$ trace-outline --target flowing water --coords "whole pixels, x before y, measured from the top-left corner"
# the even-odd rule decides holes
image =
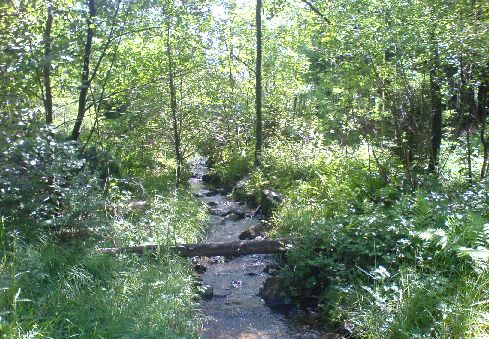
[[[268,276],[266,268],[275,265],[276,261],[273,255],[250,255],[241,257],[227,258],[217,257],[201,259],[201,263],[208,269],[202,276],[202,283],[213,290],[213,296],[207,300],[201,300],[200,307],[205,319],[203,328],[200,334],[202,338],[305,338],[309,339],[318,338],[341,338],[338,334],[317,330],[317,325],[309,325],[298,317],[289,316],[282,313],[275,312],[268,307],[259,295],[259,291]],[[194,176],[190,181],[192,190],[211,210],[211,228],[207,237],[207,242],[237,241],[240,233],[259,221],[255,213],[246,206],[230,200],[223,194],[209,189],[202,183],[202,176],[206,171],[203,159],[192,162]],[[237,209],[246,212],[246,217],[238,220],[232,219],[228,213]]]

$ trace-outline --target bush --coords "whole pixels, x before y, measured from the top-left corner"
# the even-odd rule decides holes
[[[207,177],[213,179],[209,180],[214,184],[222,186],[225,188],[230,189],[241,179],[250,173],[253,167],[253,153],[249,150],[244,149],[240,152],[236,152],[232,149],[227,148],[223,150],[221,160],[215,163]]]
[[[474,337],[489,333],[483,320],[489,309],[482,293],[475,293],[475,286],[467,282],[477,280],[485,291],[488,285],[489,235],[488,227],[489,193],[485,184],[475,184],[463,191],[431,182],[432,178],[422,179],[430,191],[420,188],[415,192],[403,189],[393,177],[388,185],[372,176],[366,163],[359,158],[351,159],[337,154],[318,163],[299,179],[298,171],[282,168],[279,175],[297,179],[294,184],[280,185],[280,180],[274,181],[286,194],[286,198],[272,218],[274,234],[285,237],[290,236],[300,239],[287,254],[280,275],[285,281],[288,294],[297,302],[316,299],[327,321],[342,323],[356,335],[369,338],[456,337]],[[460,310],[465,307],[469,314],[466,320]]]
[[[8,221],[7,225],[16,225],[17,229],[24,233],[30,233],[45,230],[59,230],[63,228],[76,229],[86,229],[100,222],[101,209],[103,206],[101,197],[102,189],[102,184],[97,174],[88,171],[85,160],[79,156],[76,142],[64,141],[51,128],[39,128],[34,125],[21,134],[13,137],[1,156],[0,169],[2,176],[0,180],[0,212]]]

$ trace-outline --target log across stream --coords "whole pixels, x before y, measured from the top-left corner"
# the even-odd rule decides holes
[[[256,254],[273,254],[285,252],[291,244],[291,240],[287,239],[258,239],[254,240],[243,240],[223,242],[207,243],[183,244],[171,247],[171,249],[184,257],[207,256],[236,256]],[[98,252],[109,254],[116,254],[129,253],[142,254],[150,252],[157,252],[161,246],[154,244],[147,244],[147,245],[123,247],[111,248],[100,248]]]

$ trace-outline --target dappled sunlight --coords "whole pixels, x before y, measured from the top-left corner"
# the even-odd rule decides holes
[[[489,139],[487,130],[489,107],[489,0],[397,0],[293,0],[55,0],[7,0],[0,4],[0,338],[306,338],[489,338]]]

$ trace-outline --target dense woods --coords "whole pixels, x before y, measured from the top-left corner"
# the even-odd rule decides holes
[[[222,0],[5,0],[0,3],[0,335],[7,338],[42,337],[197,337],[201,320],[189,261],[170,251],[176,245],[201,241],[208,227],[206,208],[189,191],[189,161],[196,156],[206,156],[210,170],[206,180],[257,209],[264,204],[262,190],[278,192],[284,199],[270,214],[270,237],[298,239],[292,248],[280,257],[281,267],[277,275],[288,298],[298,305],[312,303],[323,323],[359,338],[479,338],[489,336],[489,189],[488,184],[489,140],[486,121],[489,113],[489,2],[482,0],[258,0],[254,1]],[[128,253],[111,257],[96,250],[103,247],[137,246],[152,242],[161,245],[157,259]]]

